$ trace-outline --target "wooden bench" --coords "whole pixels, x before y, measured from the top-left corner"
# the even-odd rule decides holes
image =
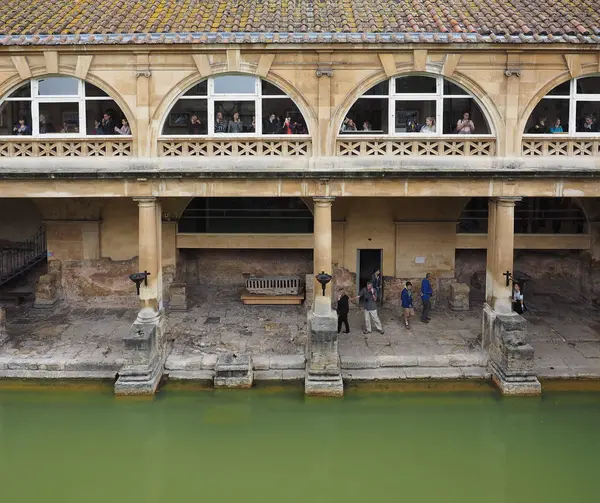
[[[304,299],[304,290],[302,281],[300,277],[290,276],[271,276],[267,277],[251,277],[246,279],[246,289],[241,298],[242,302],[247,305],[298,305],[302,303]]]

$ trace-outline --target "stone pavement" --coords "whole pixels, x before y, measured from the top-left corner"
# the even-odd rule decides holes
[[[202,297],[186,312],[169,312],[167,322],[167,335],[170,345],[166,368],[172,378],[210,378],[219,353],[230,352],[252,355],[256,379],[300,379],[304,377],[306,334],[306,314],[303,306],[244,306],[235,298],[220,299],[218,303]],[[432,311],[432,323],[422,324],[417,318],[411,330],[405,330],[399,310],[385,307],[379,311],[386,334],[373,333],[366,338],[362,333],[363,313],[353,306],[350,316],[351,334],[341,334],[339,346],[343,375],[348,380],[431,378],[486,378],[490,375],[485,368],[487,357],[479,345],[480,313],[478,309],[460,313],[443,310]],[[0,377],[79,378],[114,378],[124,362],[122,336],[135,320],[136,310],[122,309],[75,308],[61,305],[53,310],[36,310],[26,307],[7,309],[7,339],[0,347]],[[541,378],[600,378],[600,311],[590,306],[548,295],[536,295],[529,304],[530,310],[526,315],[531,342],[536,352],[536,370]]]

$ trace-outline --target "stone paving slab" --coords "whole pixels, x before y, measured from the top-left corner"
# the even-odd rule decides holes
[[[218,355],[229,352],[252,357],[254,372],[262,372],[265,379],[298,375],[305,367],[306,313],[303,306],[244,306],[235,298],[226,298],[215,306],[206,300],[187,311],[167,314],[167,336],[171,347],[165,368],[173,375],[206,374],[213,371]],[[114,375],[124,363],[122,336],[130,327],[136,315],[136,310],[68,307],[60,305],[54,309],[41,311],[20,307],[7,311],[7,340],[0,345],[0,377],[7,376],[74,372],[83,375]],[[443,371],[412,371],[408,369],[451,369],[447,375],[486,376],[481,370],[487,363],[487,354],[480,348],[481,313],[476,309],[459,313],[443,310],[434,310],[429,325],[414,320],[410,330],[405,329],[398,309],[383,307],[379,312],[385,329],[385,334],[373,333],[366,336],[362,333],[363,313],[353,305],[350,315],[351,334],[340,334],[339,346],[342,368],[348,372],[364,369],[384,376],[387,368],[392,375],[399,368],[398,375],[427,376],[444,375]],[[530,312],[526,313],[530,340],[535,350],[535,369],[542,378],[600,378],[600,310],[580,304],[553,305],[550,298],[543,298],[539,305],[532,299]]]

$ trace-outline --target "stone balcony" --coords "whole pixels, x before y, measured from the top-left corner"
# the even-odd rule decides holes
[[[160,139],[158,143],[158,155],[170,157],[213,156],[312,156],[312,143],[309,135],[295,135],[290,136],[258,137],[254,136],[230,138],[206,138],[190,136],[164,139]]]
[[[17,136],[8,138],[0,138],[0,157],[94,157],[133,156],[133,141],[131,137],[111,136],[98,136],[82,138],[64,137],[56,137],[34,138],[26,136]]]
[[[569,137],[558,134],[552,134],[548,135],[525,135],[522,141],[522,156],[596,156],[600,155],[600,135],[580,137]]]
[[[423,135],[390,138],[389,136],[353,135],[341,135],[336,142],[336,156],[358,156],[362,157],[369,156],[494,156],[496,152],[496,139],[489,135],[471,135],[467,136],[461,135],[444,137]]]

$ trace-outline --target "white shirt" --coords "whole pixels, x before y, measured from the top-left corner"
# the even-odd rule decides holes
[[[519,291],[515,291],[513,295],[513,299],[515,302],[519,302],[523,301],[523,294]]]

